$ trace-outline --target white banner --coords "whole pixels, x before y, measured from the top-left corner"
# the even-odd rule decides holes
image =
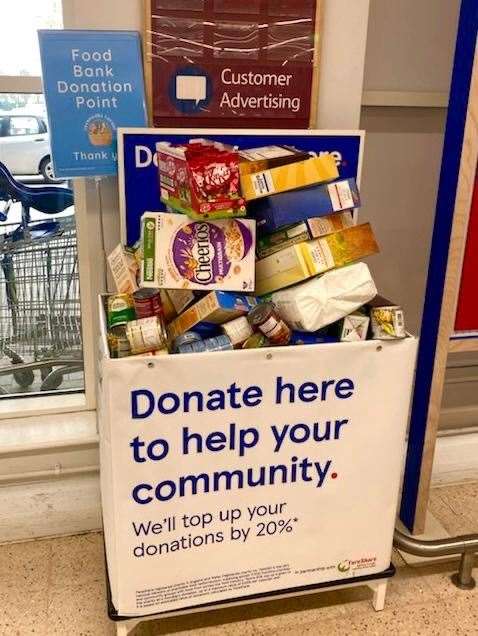
[[[223,600],[382,572],[389,564],[417,340],[409,337],[403,341],[343,343],[258,350],[103,361],[101,432],[102,493],[108,566],[114,606],[121,616],[144,615]]]

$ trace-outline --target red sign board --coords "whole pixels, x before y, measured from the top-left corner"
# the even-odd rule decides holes
[[[470,331],[478,331],[478,291],[477,286],[478,262],[478,171],[475,178],[474,193],[471,206],[466,247],[465,251],[461,282],[456,315],[455,328],[455,332]]]
[[[318,45],[317,30],[318,0],[177,0],[149,0],[147,8],[146,51],[146,69],[153,126],[308,128],[311,117],[311,100],[316,98]]]

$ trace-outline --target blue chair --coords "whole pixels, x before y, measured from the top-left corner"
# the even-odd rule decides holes
[[[30,220],[30,207],[43,213],[53,215],[61,212],[74,204],[73,193],[72,189],[50,186],[41,186],[37,188],[29,187],[14,179],[10,172],[4,164],[0,162],[0,201],[7,201],[7,215],[10,202],[19,202],[22,207],[22,223],[27,224]],[[6,215],[4,210],[0,219],[2,221],[6,221]]]

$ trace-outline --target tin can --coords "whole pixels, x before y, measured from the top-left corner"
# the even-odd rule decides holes
[[[267,337],[271,344],[276,345],[287,345],[290,341],[292,332],[288,325],[282,319],[274,303],[270,302],[266,302],[258,305],[249,312],[247,318],[253,329],[258,329]]]
[[[124,325],[128,322],[136,318],[133,297],[129,294],[124,293],[122,294],[116,294],[108,297],[107,306],[107,315],[108,327],[111,328],[115,326]]]
[[[178,336],[174,339],[172,348],[174,352],[178,352],[181,346],[201,341],[202,339],[201,335],[193,331],[188,331]]]
[[[392,306],[372,307],[370,311],[371,326],[373,339],[385,340],[406,338],[403,309],[400,306]]]
[[[253,330],[245,316],[241,316],[222,325],[222,329],[225,335],[229,337],[234,347],[239,347],[253,334]]]
[[[142,288],[133,293],[133,298],[135,309],[137,319],[156,316],[162,316],[163,312],[161,299],[159,290],[146,288]]]
[[[233,350],[231,339],[224,335],[220,335],[206,340],[198,341],[182,345],[178,349],[179,353],[214,352],[218,351]]]
[[[242,346],[243,349],[249,349],[260,348],[268,346],[269,342],[267,338],[260,332],[256,332],[245,341]]]
[[[133,355],[163,349],[166,347],[166,336],[162,320],[157,317],[150,317],[132,321],[127,324],[126,329],[126,335],[131,346],[131,351]]]
[[[109,331],[107,335],[108,344],[111,358],[121,358],[131,356],[131,347],[126,335],[126,330],[124,326],[116,326]]]

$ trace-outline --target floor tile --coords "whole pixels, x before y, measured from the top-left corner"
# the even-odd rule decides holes
[[[0,590],[0,636],[23,636],[26,634],[36,634],[40,636],[47,636],[48,632],[47,625],[47,594],[46,590],[26,593],[22,584],[17,587],[2,587]]]
[[[105,576],[103,544],[103,538],[99,532],[57,539],[52,544],[51,586],[56,587],[62,587],[66,585],[87,583],[93,581],[103,581]]]
[[[47,636],[112,636],[116,633],[114,624],[109,620],[107,613],[104,582],[91,582],[80,585],[72,585],[61,588],[52,588],[49,593],[48,604],[48,631]]]
[[[18,588],[22,585],[25,594],[35,591],[42,591],[48,584],[50,574],[51,552],[51,541],[34,541],[13,544],[9,544],[0,546],[0,589],[12,586]]]
[[[446,529],[452,535],[457,535],[478,532],[478,484],[472,483],[436,488],[431,490],[429,505],[429,509],[435,517],[437,517]]]

